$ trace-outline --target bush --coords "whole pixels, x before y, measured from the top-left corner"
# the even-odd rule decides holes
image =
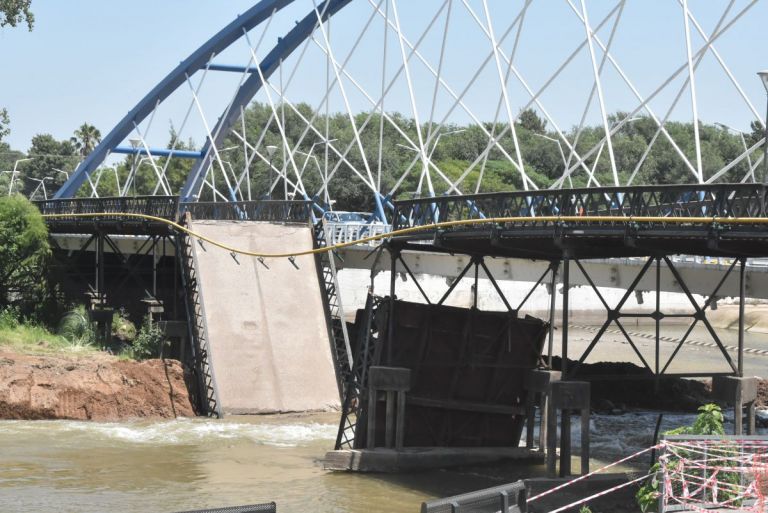
[[[80,305],[74,309],[66,313],[60,321],[57,330],[57,334],[74,344],[85,345],[91,345],[95,343],[96,339],[96,335],[92,325],[88,318],[88,314],[84,306]]]
[[[6,307],[0,311],[0,329],[13,329],[18,327],[20,323],[18,310],[11,307]]]
[[[721,408],[715,404],[707,404],[700,407],[698,416],[691,426],[684,426],[664,432],[668,435],[678,435],[682,434],[699,435],[724,435],[724,419]],[[657,473],[661,466],[657,463],[649,469],[653,474],[637,492],[635,498],[642,512],[656,512],[658,508],[659,484]],[[671,460],[667,466],[670,470],[675,468],[676,461]],[[734,477],[725,474],[720,479],[727,481]]]
[[[122,342],[131,342],[135,340],[137,335],[136,325],[127,318],[125,313],[122,311],[120,312],[116,312],[113,316],[111,328],[112,336]]]
[[[35,206],[23,196],[0,197],[0,308],[11,306],[20,308],[22,312],[31,313],[45,296],[46,288],[47,263],[50,252],[47,227],[40,213]]]
[[[156,324],[151,322],[151,318],[147,315],[130,348],[123,354],[134,359],[141,360],[160,357],[162,352],[163,347],[168,345],[169,343],[165,338],[162,332]]]

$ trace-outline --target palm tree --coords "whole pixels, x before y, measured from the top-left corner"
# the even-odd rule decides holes
[[[74,133],[74,136],[70,138],[70,141],[74,146],[81,157],[87,156],[96,146],[101,140],[101,133],[96,127],[87,123],[83,123]]]

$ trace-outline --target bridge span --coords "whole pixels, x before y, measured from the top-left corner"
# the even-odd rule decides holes
[[[179,203],[176,197],[62,200],[40,203],[58,253],[95,253],[95,293],[105,305],[109,294],[104,268],[110,254],[124,258],[133,251],[157,262],[158,240],[172,240],[166,259],[175,255],[181,269],[188,331],[207,410],[219,412],[279,411],[329,406],[342,392],[342,438],[347,440],[352,404],[358,404],[359,381],[361,349],[371,342],[370,354],[386,365],[391,344],[366,332],[360,318],[351,334],[339,295],[339,269],[394,270],[386,295],[378,290],[366,316],[397,298],[397,275],[410,277],[422,293],[419,276],[436,275],[450,278],[443,298],[422,297],[427,305],[442,305],[460,281],[488,278],[511,317],[517,318],[520,308],[510,303],[498,285],[499,279],[547,286],[550,292],[549,325],[554,326],[556,309],[562,317],[562,369],[572,379],[606,332],[616,326],[652,377],[674,376],[668,370],[695,325],[705,325],[733,376],[743,375],[743,335],[734,355],[725,347],[706,316],[720,298],[735,297],[739,304],[739,332],[743,334],[746,297],[766,298],[768,274],[760,259],[749,267],[750,259],[768,257],[768,220],[764,185],[740,184],[581,189],[430,198],[395,202],[392,227],[376,223],[354,227],[320,222],[313,214],[310,201]],[[569,289],[577,285],[593,289],[606,317],[591,343],[572,368],[566,370],[568,355]],[[641,316],[656,324],[656,354],[642,355],[621,322]],[[672,354],[663,355],[659,345],[662,321],[674,317],[691,325]],[[690,301],[690,314],[669,313],[660,302],[660,292],[680,292]],[[655,306],[647,312],[626,311],[627,300],[634,293],[655,295]],[[307,369],[318,376],[313,393],[291,401],[282,391],[305,386]],[[619,304],[608,304],[600,292],[602,286],[625,290]],[[553,333],[551,328],[544,361],[552,363]],[[319,340],[328,333],[328,345]],[[561,298],[553,292],[561,286]]]

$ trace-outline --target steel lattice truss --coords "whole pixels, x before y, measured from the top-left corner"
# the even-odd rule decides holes
[[[727,0],[712,2],[622,0],[607,2],[580,0],[435,0],[412,2],[401,0],[263,0],[211,39],[176,68],[119,123],[57,193],[57,198],[73,197],[83,186],[90,196],[98,195],[98,183],[114,172],[118,196],[135,194],[137,182],[154,195],[178,194],[169,177],[175,166],[184,161],[186,178],[181,189],[182,201],[248,201],[264,197],[313,200],[321,210],[333,205],[333,182],[339,180],[367,189],[378,218],[391,218],[391,197],[483,193],[492,160],[507,169],[509,189],[532,190],[573,186],[624,186],[642,183],[642,171],[658,147],[666,145],[685,170],[687,182],[703,184],[724,180],[752,182],[762,162],[764,141],[741,137],[742,148],[726,162],[707,162],[702,125],[716,122],[723,104],[764,126],[756,106],[762,99],[749,97],[755,70],[732,69],[728,60],[749,50],[749,41],[739,42],[739,27],[766,6],[755,0]],[[555,145],[562,160],[559,175],[545,184],[538,178],[521,141],[519,117],[531,108],[548,124],[538,143]],[[628,158],[616,144],[616,137],[641,120],[653,129],[642,151]],[[439,153],[459,132],[472,131],[472,148],[466,148],[462,166],[449,168]],[[201,149],[157,149],[167,147],[167,119],[171,119],[180,140],[192,136]],[[135,155],[128,173],[121,176],[108,164],[124,153]],[[249,120],[251,103],[256,101],[267,117],[255,126]],[[392,163],[386,148],[396,148],[400,160]],[[678,129],[680,122],[692,123],[692,134]],[[231,87],[231,96],[219,94],[224,86]]]

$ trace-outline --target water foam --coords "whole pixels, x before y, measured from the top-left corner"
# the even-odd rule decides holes
[[[243,440],[258,444],[291,447],[321,440],[329,441],[335,439],[337,426],[332,424],[313,422],[258,422],[200,419],[178,419],[151,423],[143,422],[104,423],[69,421],[0,421],[0,432],[6,435],[25,435],[43,434],[57,437],[76,437],[80,436],[112,442],[139,444],[177,445]]]

